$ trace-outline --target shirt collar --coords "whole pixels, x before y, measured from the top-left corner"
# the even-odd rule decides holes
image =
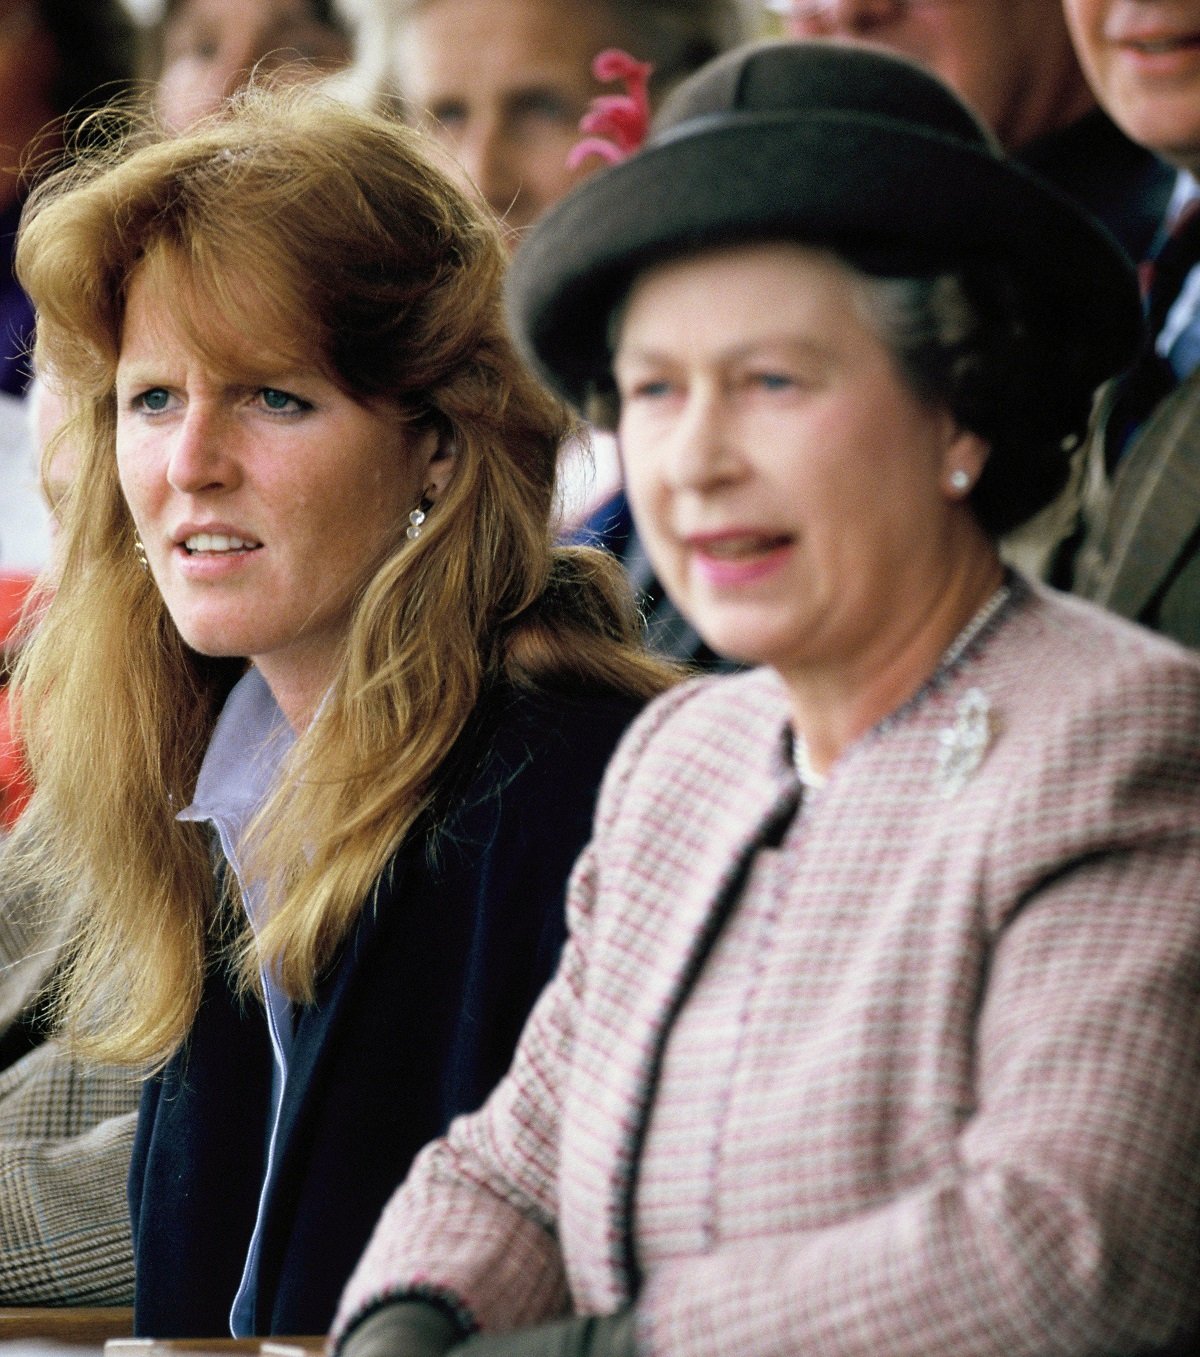
[[[1165,220],[1168,225],[1173,224],[1185,207],[1200,197],[1200,183],[1190,171],[1179,170],[1168,204]]]
[[[181,821],[219,820],[232,821],[242,829],[269,795],[280,767],[295,742],[295,735],[261,674],[253,665],[232,689],[220,713],[201,766],[192,803],[176,816]]]

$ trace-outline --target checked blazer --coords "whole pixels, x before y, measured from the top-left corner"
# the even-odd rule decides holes
[[[0,1042],[17,1056],[0,1071],[0,1305],[114,1305],[131,1303],[133,1295],[133,1254],[125,1192],[141,1081],[130,1072],[78,1061],[55,1038],[39,1043],[36,1032],[24,1037],[40,989],[54,967],[73,902],[61,913],[41,901],[3,891],[3,870],[0,862]]]
[[[802,796],[791,765],[788,704],[771,672],[698,680],[657,700],[624,740],[604,782],[593,838],[572,878],[568,949],[522,1038],[512,1070],[483,1109],[425,1151],[385,1212],[339,1308],[338,1335],[390,1297],[437,1296],[482,1330],[503,1330],[570,1313],[605,1314],[635,1304],[639,1352],[672,1357],[1002,1357],[1195,1351],[1200,1330],[1200,754],[1200,658],[1086,604],[1014,581],[1012,598],[960,658],[840,758],[823,790]]]

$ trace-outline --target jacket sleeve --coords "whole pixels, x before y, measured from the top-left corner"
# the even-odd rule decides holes
[[[125,1189],[141,1080],[129,1072],[84,1065],[68,1054],[57,1040],[48,1040],[0,1071],[0,1303],[10,1305],[129,1304],[133,1293],[133,1264]],[[35,893],[10,890],[0,849],[0,1036],[28,1009],[53,969],[74,900],[61,909]],[[18,825],[5,846],[31,831],[32,821]]]
[[[463,1331],[512,1329],[567,1314],[568,1285],[556,1232],[556,1213],[560,1112],[572,1058],[573,1034],[584,984],[595,884],[594,847],[586,848],[574,868],[567,893],[568,937],[556,974],[539,999],[524,1030],[511,1069],[479,1113],[454,1121],[447,1135],[421,1152],[404,1184],[389,1203],[343,1295],[332,1334],[339,1345],[360,1322],[392,1299],[431,1299],[457,1319]],[[674,692],[652,704],[627,733],[606,773],[597,808],[597,829],[619,798],[640,750],[674,702]]]
[[[554,1227],[560,1100],[570,1061],[574,1013],[584,969],[586,916],[590,874],[587,851],[573,874],[568,907],[571,930],[558,971],[536,1005],[523,1034],[512,1067],[479,1114],[454,1121],[446,1137],[421,1151],[406,1181],[386,1207],[369,1244],[344,1293],[334,1325],[334,1337],[339,1343],[358,1322],[392,1299],[433,1299],[459,1320],[463,1330],[517,1327],[566,1313],[567,1285]]]
[[[140,1083],[130,1072],[80,1065],[53,1040],[32,1051],[0,1075],[0,1302],[11,1305],[83,1304],[104,1305],[131,1304],[133,1291],[133,1260],[125,1192]]]

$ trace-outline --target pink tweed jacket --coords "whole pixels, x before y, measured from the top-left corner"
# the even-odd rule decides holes
[[[560,971],[532,1016],[510,1073],[485,1107],[427,1150],[387,1209],[342,1301],[338,1333],[390,1296],[439,1295],[487,1331],[572,1313],[607,1313],[636,1301],[638,1349],[665,1357],[966,1357],[1196,1351],[1200,1335],[1200,661],[1143,630],[1017,581],[1012,599],[963,656],[841,759],[827,785],[799,804],[783,690],[770,672],[689,683],[654,703],[617,752],[569,898],[572,935]]]

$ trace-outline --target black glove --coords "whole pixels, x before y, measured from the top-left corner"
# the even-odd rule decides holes
[[[437,1306],[422,1300],[399,1300],[385,1305],[369,1315],[343,1338],[336,1351],[336,1357],[441,1357],[464,1339],[464,1328]]]
[[[452,1347],[447,1357],[635,1357],[633,1309],[628,1309],[605,1317],[579,1317],[493,1334],[477,1334]]]

